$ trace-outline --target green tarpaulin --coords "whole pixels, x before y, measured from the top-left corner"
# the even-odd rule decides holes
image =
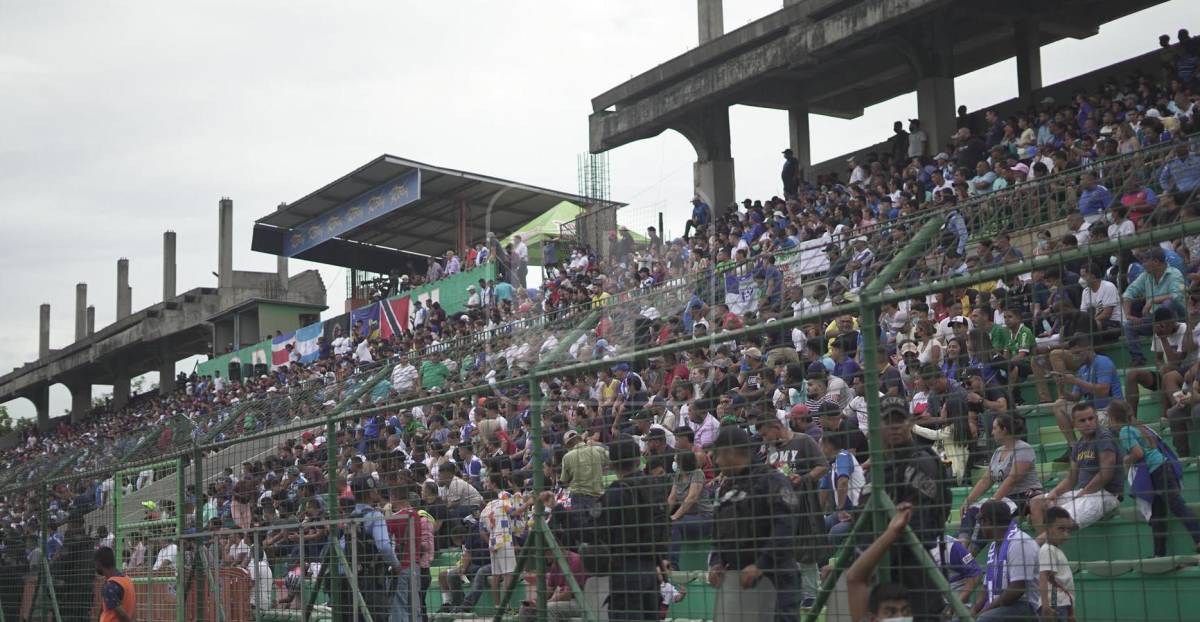
[[[548,235],[558,238],[560,234],[561,226],[576,219],[585,210],[571,202],[564,201],[527,223],[517,231],[502,241],[503,245],[511,242],[514,236],[520,235],[528,247],[529,253],[529,265],[534,266],[542,266],[542,244]],[[649,240],[644,235],[631,231],[632,238],[639,243],[645,243]]]

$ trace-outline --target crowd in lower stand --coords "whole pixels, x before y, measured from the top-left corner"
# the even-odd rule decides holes
[[[830,175],[810,184],[786,150],[782,195],[715,211],[697,196],[682,238],[667,241],[651,228],[648,244],[616,231],[609,249],[550,248],[541,289],[525,288],[528,254],[510,247],[500,279],[472,285],[464,311],[448,315],[438,304],[413,310],[411,330],[383,341],[356,325],[321,347],[320,359],[232,379],[191,377],[166,398],[143,396],[121,409],[27,438],[0,456],[6,469],[65,452],[81,452],[76,469],[112,467],[134,448],[120,442],[152,429],[159,450],[175,448],[176,423],[185,420],[192,439],[224,440],[311,418],[318,424],[187,492],[183,515],[189,535],[210,531],[223,565],[243,567],[260,582],[282,567],[285,587],[273,595],[278,608],[300,608],[300,582],[316,578],[327,547],[330,478],[342,510],[360,520],[358,590],[376,619],[415,620],[435,582],[445,611],[463,616],[516,581],[519,549],[533,537],[533,419],[541,419],[547,521],[579,586],[589,577],[610,576],[609,618],[654,619],[688,598],[683,571],[706,571],[705,583],[770,581],[776,620],[790,620],[816,597],[821,568],[847,537],[872,491],[884,490],[902,509],[878,539],[865,539],[847,577],[855,616],[936,618],[948,605],[922,567],[931,561],[982,619],[1066,619],[1076,593],[1062,543],[1112,514],[1127,496],[1146,502],[1154,557],[1194,551],[1168,551],[1167,517],[1174,514],[1200,544],[1200,529],[1181,492],[1177,456],[1192,456],[1188,438],[1200,413],[1200,236],[1180,236],[1130,252],[1071,261],[1011,278],[971,280],[980,270],[1200,218],[1200,155],[1195,154],[1197,45],[1182,32],[1159,75],[1123,77],[1065,103],[1047,100],[1005,119],[988,110],[983,127],[964,116],[952,145],[933,146],[916,121],[897,125],[892,152],[849,160],[847,182]],[[115,486],[130,494],[153,481],[153,470],[119,481],[102,477],[53,488],[48,506],[35,507],[41,491],[8,493],[0,507],[5,559],[37,563],[74,538],[105,545],[113,534],[89,532],[75,516],[110,505]],[[868,369],[858,314],[847,306],[906,245],[934,209],[948,222],[924,253],[888,282],[885,292],[956,277],[962,286],[885,305],[878,319],[877,369]],[[124,564],[128,570],[169,569],[193,552],[131,534]],[[1065,441],[1060,457],[1030,442],[1025,415],[1037,407],[1050,411]],[[597,373],[559,373],[534,396],[518,380],[537,365],[608,360]],[[547,595],[551,619],[578,616],[582,605],[552,559]],[[869,453],[865,375],[879,377],[883,454]],[[1170,428],[1148,425],[1139,415],[1142,388],[1156,394]],[[368,413],[341,422],[329,439],[321,419],[347,400]],[[890,549],[897,583],[869,587],[871,570]],[[908,526],[929,552],[929,561],[894,546]],[[686,350],[641,359],[630,354],[693,339]],[[163,500],[146,502],[147,517],[171,516],[177,509]],[[432,280],[463,265],[451,256],[430,266]],[[38,511],[47,511],[53,536],[37,542]],[[473,248],[466,262],[483,263],[499,244]],[[800,328],[771,329],[771,321],[811,316]],[[348,582],[333,582],[344,608],[354,601]],[[980,223],[1003,216],[993,236],[978,237]],[[871,461],[883,460],[884,481],[871,481]],[[458,551],[447,568],[434,563],[446,548]],[[427,398],[420,407],[387,408],[410,398]],[[255,605],[265,607],[272,590],[255,589]],[[532,583],[519,613],[530,616]],[[330,444],[335,448],[337,472],[328,471]],[[1130,360],[1121,375],[1113,351]],[[726,334],[757,325],[759,335]],[[1043,470],[1056,457],[1066,470]],[[969,490],[959,502],[951,487]]]

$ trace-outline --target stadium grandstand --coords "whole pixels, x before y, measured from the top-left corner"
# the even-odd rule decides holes
[[[1197,79],[1200,45],[1183,30],[1146,58],[1152,72],[1113,71],[1071,98],[1036,99],[1002,116],[991,108],[935,141],[907,132],[884,151],[812,169],[786,158],[780,187],[760,189],[738,206],[716,203],[712,167],[698,166],[695,205],[681,238],[637,237],[614,226],[602,249],[584,239],[552,239],[539,248],[541,285],[532,289],[520,223],[572,197],[528,187],[493,203],[532,201],[529,213],[494,219],[471,234],[464,208],[453,236],[398,209],[386,226],[328,226],[328,220],[406,180],[424,165],[387,156],[258,222],[254,246],[268,253],[342,260],[355,252],[364,275],[344,315],[218,353],[172,390],[24,435],[0,456],[0,610],[5,620],[92,619],[100,609],[91,551],[106,546],[138,590],[138,620],[887,620],[1190,620],[1200,608],[1200,461],[1200,376],[1200,112]],[[292,240],[318,219],[328,235]],[[482,188],[468,203],[492,203],[498,188]]]

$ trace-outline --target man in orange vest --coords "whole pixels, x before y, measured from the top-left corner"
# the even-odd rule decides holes
[[[95,554],[95,565],[97,574],[106,577],[102,592],[101,614],[98,622],[135,622],[136,595],[133,583],[130,579],[117,570],[115,556],[113,550],[107,547],[100,547]]]

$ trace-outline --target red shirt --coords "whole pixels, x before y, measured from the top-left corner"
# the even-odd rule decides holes
[[[393,542],[396,553],[402,568],[408,568],[412,562],[414,555],[419,552],[421,539],[421,527],[419,514],[412,508],[404,508],[399,510],[390,518],[386,520],[387,530]],[[410,546],[409,526],[411,522],[413,532],[412,539],[416,546]]]

